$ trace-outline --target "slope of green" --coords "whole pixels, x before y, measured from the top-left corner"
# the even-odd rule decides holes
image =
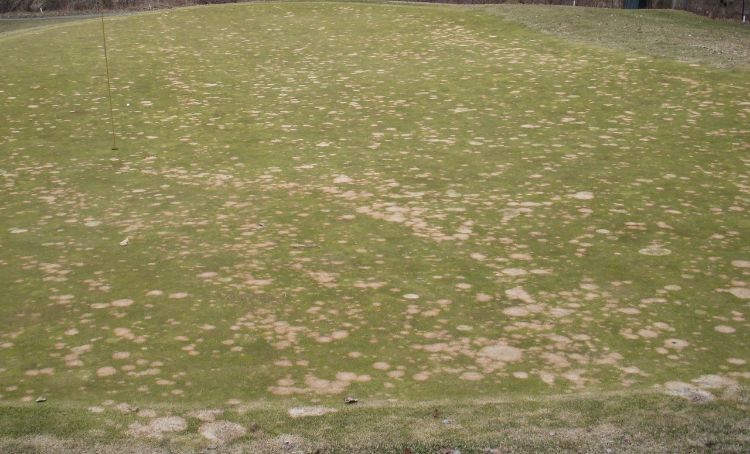
[[[0,433],[21,437],[17,424],[28,407],[70,406],[82,428],[140,437],[169,438],[159,424],[194,437],[200,422],[191,410],[273,408],[276,433],[293,432],[299,420],[283,416],[292,407],[340,408],[347,395],[372,405],[408,405],[450,397],[460,407],[476,399],[539,397],[581,393],[664,392],[699,401],[726,399],[728,420],[746,404],[750,254],[748,215],[750,110],[748,74],[568,43],[501,20],[480,8],[338,3],[277,3],[181,9],[107,20],[118,150],[111,150],[99,22],[91,21],[0,37],[0,290],[0,404],[7,405]],[[128,417],[96,429],[99,414],[121,411]],[[377,416],[363,411],[360,425]]]
[[[36,18],[20,19],[0,19],[0,37],[11,32],[28,31],[33,28],[41,28],[81,20],[79,17],[64,17],[62,18],[46,18],[42,19]]]
[[[602,48],[621,50],[694,63],[706,64],[728,68],[750,68],[750,26],[732,22],[715,20],[682,11],[662,10],[630,10],[531,5],[494,5],[485,7],[488,12],[542,33]]]

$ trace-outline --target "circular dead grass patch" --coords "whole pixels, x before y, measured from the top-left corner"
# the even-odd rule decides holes
[[[478,381],[483,379],[484,375],[478,372],[477,372],[470,371],[462,373],[459,377],[460,379],[468,381]]]
[[[497,344],[495,345],[491,345],[483,348],[479,351],[479,355],[495,361],[508,362],[512,362],[519,361],[522,357],[522,350],[514,347],[502,344]]]
[[[289,416],[293,418],[307,417],[314,416],[321,416],[325,414],[330,413],[337,412],[338,410],[334,408],[318,406],[314,406],[312,407],[298,407],[290,408],[288,411]]]
[[[134,423],[129,426],[128,433],[129,435],[138,437],[161,438],[164,433],[180,432],[186,430],[188,426],[186,421],[183,418],[175,416],[169,416],[152,419],[147,425],[145,425],[138,423]]]
[[[223,444],[246,435],[247,431],[243,426],[237,423],[225,421],[214,421],[212,422],[208,422],[200,426],[199,431],[200,434],[207,439],[213,441]]]
[[[715,396],[711,393],[705,390],[698,388],[697,386],[682,382],[676,381],[666,382],[664,386],[667,394],[684,398],[696,403],[704,403],[709,402],[715,399]]]
[[[112,301],[110,304],[115,307],[126,307],[131,305],[135,302],[131,299],[117,299],[119,300]]]
[[[101,377],[105,377],[110,376],[116,374],[117,370],[114,367],[108,366],[104,367],[100,367],[96,372],[97,376]]]
[[[735,332],[737,330],[736,329],[730,326],[724,325],[718,325],[714,327],[714,330],[720,333],[730,334]]]
[[[730,293],[736,297],[742,299],[750,299],[750,288],[740,287],[734,287],[729,289],[729,293]]]
[[[579,192],[572,194],[571,197],[578,200],[591,200],[594,198],[594,194],[592,192],[586,191],[579,191]]]
[[[657,245],[653,245],[648,247],[640,249],[638,252],[643,255],[652,256],[665,256],[671,254],[670,250]]]

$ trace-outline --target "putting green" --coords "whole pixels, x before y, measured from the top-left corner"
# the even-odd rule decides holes
[[[0,36],[0,290],[0,400],[11,406],[41,397],[96,411],[124,404],[202,409],[262,402],[279,407],[338,405],[348,395],[369,403],[656,390],[701,400],[733,394],[750,379],[748,304],[750,297],[749,191],[750,81],[748,74],[575,45],[538,34],[477,9],[375,4],[279,3],[179,9],[106,20],[119,150],[111,151],[100,24],[93,20]]]

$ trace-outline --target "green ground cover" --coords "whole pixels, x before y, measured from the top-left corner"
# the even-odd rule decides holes
[[[540,32],[603,48],[627,51],[688,62],[706,64],[728,68],[750,68],[750,27],[736,22],[719,21],[681,11],[663,10],[634,10],[518,5],[495,5],[485,7],[492,13]]]
[[[0,429],[7,450],[54,450],[36,435],[109,441],[131,437],[187,447],[239,437],[239,444],[295,435],[289,446],[304,446],[317,432],[329,447],[374,449],[367,437],[340,439],[344,419],[354,428],[389,427],[391,447],[461,445],[470,450],[518,440],[488,421],[513,416],[509,405],[481,406],[501,397],[519,405],[528,427],[544,427],[550,409],[563,411],[555,396],[582,396],[567,429],[590,427],[589,411],[605,419],[612,443],[637,450],[630,433],[678,450],[720,442],[729,451],[747,447],[748,313],[750,263],[749,220],[750,79],[746,70],[677,62],[630,51],[587,46],[544,35],[499,17],[494,8],[334,3],[274,3],[180,9],[107,19],[119,150],[111,150],[99,22],[86,21],[0,35],[0,290]],[[426,418],[432,440],[399,428],[433,408],[440,407],[437,418]],[[551,450],[568,446],[545,434],[539,447]],[[650,425],[666,407],[681,416]],[[288,410],[336,413],[291,418]],[[341,403],[347,395],[361,399],[353,408]],[[627,411],[642,417],[625,429]],[[691,427],[699,427],[699,438],[682,436]]]
[[[71,17],[55,18],[54,17],[41,19],[37,18],[0,18],[0,37],[6,34],[23,30],[27,31],[32,28],[43,29],[54,25],[81,20],[80,18]]]

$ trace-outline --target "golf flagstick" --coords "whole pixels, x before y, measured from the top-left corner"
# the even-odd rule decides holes
[[[116,141],[115,122],[113,112],[113,105],[111,89],[110,75],[109,70],[107,49],[103,10],[103,3],[101,0],[99,4],[101,22],[103,46],[104,52],[106,73],[108,90],[109,103],[110,119],[112,130],[112,150],[117,150]]]

